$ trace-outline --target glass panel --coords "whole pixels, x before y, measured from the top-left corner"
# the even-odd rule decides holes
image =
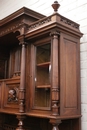
[[[49,107],[50,105],[50,73],[51,69],[50,60],[50,50],[51,52],[50,47],[51,49],[50,44],[45,44],[47,45],[37,46],[36,49],[36,69],[35,84],[35,104],[33,104],[37,107]]]

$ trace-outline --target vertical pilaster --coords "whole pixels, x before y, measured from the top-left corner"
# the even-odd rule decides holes
[[[52,33],[51,31],[52,40],[51,47],[52,45],[51,49],[52,55],[51,56],[52,70],[52,97],[51,95],[52,99],[51,98],[52,102],[52,115],[59,115],[59,63],[58,62],[59,58],[58,54],[59,56],[59,48],[58,50],[59,46],[59,42],[58,44],[59,40],[58,39],[59,33],[57,31],[53,31]]]

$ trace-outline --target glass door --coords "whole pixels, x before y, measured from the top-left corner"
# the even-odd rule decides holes
[[[50,107],[50,90],[51,86],[50,81],[51,65],[50,58],[51,48],[51,44],[44,44],[46,45],[37,46],[36,49],[36,62],[35,69],[36,67],[35,82],[35,93],[34,102],[34,106],[38,108],[38,107],[42,108],[41,107],[43,108],[44,107],[48,108],[46,107]]]

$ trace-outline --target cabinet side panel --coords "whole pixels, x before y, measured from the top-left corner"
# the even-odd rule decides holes
[[[76,73],[77,69],[76,68],[76,43],[67,39],[64,39],[65,53],[65,99],[64,106],[67,108],[73,108],[71,107],[76,108],[77,106],[77,81],[76,77],[77,79]]]
[[[80,87],[80,77],[79,70],[80,72],[79,67],[79,40],[73,37],[74,36],[70,36],[63,34],[62,34],[60,38],[60,114],[63,115],[75,115],[80,114],[80,101],[79,103],[80,99],[80,95],[79,91]]]

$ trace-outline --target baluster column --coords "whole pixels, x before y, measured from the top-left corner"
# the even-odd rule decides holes
[[[25,112],[24,108],[25,110],[25,44],[22,44],[22,48],[21,61],[21,70],[20,83],[19,96],[19,112],[21,113]]]
[[[58,64],[59,56],[59,48],[58,50],[59,46],[59,42],[58,44],[59,40],[58,39],[59,33],[58,32],[54,30],[53,32],[52,30],[51,37],[52,35],[52,40],[51,44],[52,48],[51,46],[52,50],[51,48],[52,56],[51,54],[52,59],[51,57],[52,67],[52,100],[51,98],[52,102],[52,115],[59,115],[59,62]]]
[[[20,43],[22,46],[21,61],[21,71],[20,80],[19,95],[19,114],[17,115],[18,121],[19,119],[18,128],[15,130],[26,130],[24,129],[24,125],[23,121],[25,118],[25,89],[26,91],[25,84],[25,73],[26,69],[25,71],[26,57],[26,45],[24,44],[26,44],[24,40],[24,37],[20,37],[20,39],[19,37]]]

